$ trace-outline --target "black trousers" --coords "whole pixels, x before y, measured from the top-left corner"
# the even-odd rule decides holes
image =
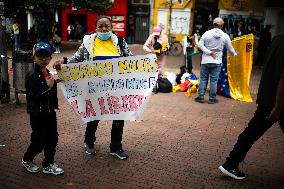
[[[228,158],[227,156],[227,162],[226,162],[228,166],[236,167],[241,162],[245,159],[247,153],[255,142],[274,124],[266,120],[266,118],[270,113],[271,110],[260,106],[258,106],[253,118],[252,118],[248,124],[248,127],[240,134],[236,143],[233,149],[230,153]],[[283,132],[284,134],[284,114],[283,107],[278,121]]]
[[[56,151],[56,147],[58,143],[57,121],[55,112],[52,112],[54,113],[43,115],[30,115],[30,124],[32,129],[31,138],[31,142],[25,154],[24,155],[23,160],[31,162],[37,154],[41,153],[44,149],[44,157],[45,157],[42,163],[43,167],[49,166],[49,165],[54,163],[54,156]]]
[[[124,123],[124,120],[114,120],[112,124],[111,137],[110,150],[113,151],[121,150],[122,148],[122,139]],[[87,125],[85,133],[85,143],[89,146],[93,147],[96,140],[95,134],[98,126],[99,120],[95,120],[95,121],[88,122]]]

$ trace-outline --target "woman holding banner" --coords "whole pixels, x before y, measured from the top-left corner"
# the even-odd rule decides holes
[[[84,36],[83,41],[81,45],[77,51],[73,56],[63,60],[56,61],[54,65],[54,69],[60,70],[61,66],[59,65],[66,63],[74,63],[86,61],[101,60],[124,56],[131,56],[132,54],[124,38],[121,37],[112,32],[112,22],[110,18],[106,16],[98,16],[95,22],[95,32]],[[124,123],[124,120],[113,120],[111,133],[110,154],[119,158],[120,159],[128,159],[128,154],[122,149],[122,139]],[[96,153],[94,143],[96,140],[95,134],[97,129],[98,124],[100,120],[95,120],[87,123],[85,134],[85,150],[86,154],[91,155],[95,155]]]

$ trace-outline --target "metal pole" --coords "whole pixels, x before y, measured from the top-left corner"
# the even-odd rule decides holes
[[[172,6],[173,2],[174,1],[170,0],[170,4],[169,11],[170,11],[169,15],[169,19],[168,32],[168,39],[170,43],[171,41],[171,24],[172,18],[171,20],[172,14]]]

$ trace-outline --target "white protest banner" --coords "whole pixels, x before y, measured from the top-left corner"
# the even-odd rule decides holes
[[[142,119],[143,111],[155,85],[158,75],[157,59],[155,54],[150,54],[146,55],[143,55],[124,57],[105,60],[100,60],[63,65],[58,75],[61,80],[61,88],[65,97],[71,105],[76,114],[81,118],[84,123],[94,120],[137,120]]]

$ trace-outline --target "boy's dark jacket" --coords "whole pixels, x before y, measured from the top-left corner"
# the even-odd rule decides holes
[[[55,109],[58,109],[57,87],[56,82],[54,82],[54,84],[52,88],[50,90],[42,74],[41,68],[39,65],[35,64],[35,66],[34,70],[26,75],[26,83],[25,81],[26,88],[27,110],[28,113],[35,115],[50,113],[54,112]]]

